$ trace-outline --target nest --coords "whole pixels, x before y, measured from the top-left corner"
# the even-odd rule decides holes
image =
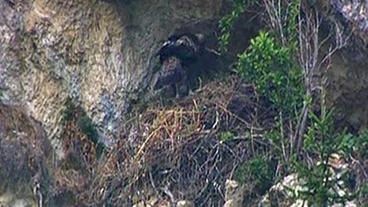
[[[267,144],[260,139],[262,133],[273,121],[270,111],[263,101],[257,95],[253,86],[244,83],[236,77],[231,77],[224,81],[212,82],[184,99],[175,101],[171,104],[165,105],[157,101],[142,111],[138,109],[122,128],[121,137],[117,143],[110,149],[94,168],[93,176],[87,191],[78,197],[86,204],[106,204],[130,206],[142,200],[148,200],[151,195],[173,203],[183,198],[195,201],[196,206],[207,205],[215,206],[222,205],[224,201],[224,186],[225,180],[231,177],[236,167],[243,161],[251,158],[254,154],[267,149]],[[231,139],[224,139],[223,135],[227,133],[232,135]]]

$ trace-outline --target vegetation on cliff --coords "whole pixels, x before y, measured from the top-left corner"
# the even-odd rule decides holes
[[[332,20],[323,18],[317,4],[298,0],[281,1],[276,2],[267,0],[257,5],[265,9],[266,28],[268,28],[269,33],[262,32],[252,40],[249,47],[239,58],[236,70],[240,77],[254,83],[256,90],[261,96],[268,100],[278,113],[274,118],[274,127],[269,131],[264,133],[264,139],[271,144],[270,154],[256,158],[253,174],[261,184],[267,183],[263,179],[272,177],[272,173],[267,173],[267,161],[271,155],[282,169],[278,168],[275,174],[282,177],[295,172],[302,183],[302,190],[289,189],[295,193],[293,197],[294,201],[300,199],[313,206],[330,206],[340,202],[344,206],[346,202],[356,199],[366,204],[364,193],[367,189],[366,180],[354,181],[356,174],[365,172],[353,167],[355,161],[359,159],[362,164],[366,158],[362,160],[360,146],[365,146],[368,140],[364,132],[360,135],[355,136],[343,129],[336,129],[333,117],[333,109],[328,107],[325,103],[323,77],[324,70],[329,69],[332,55],[337,51],[345,47],[349,38],[349,31],[342,31],[338,23],[327,28],[328,32],[325,38],[321,29],[322,25]],[[255,6],[255,1],[236,1],[234,11],[223,19],[220,25],[222,29],[221,46],[226,47],[230,32],[231,25],[238,16],[248,7]],[[350,169],[340,173],[338,177],[334,177],[334,172],[330,170],[335,155],[338,162],[348,163]],[[254,162],[246,162],[247,168],[252,168]],[[341,193],[341,189],[350,189],[350,192]],[[322,51],[324,47],[330,48],[327,52]],[[249,173],[242,174],[249,178]],[[261,169],[259,165],[265,165]],[[275,180],[280,179],[276,175]],[[259,177],[262,173],[266,175]],[[263,164],[259,160],[264,160]]]

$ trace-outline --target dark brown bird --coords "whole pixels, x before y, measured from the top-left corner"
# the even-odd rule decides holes
[[[155,90],[157,90],[167,85],[171,85],[175,86],[178,83],[185,81],[186,74],[184,70],[180,59],[179,59],[174,56],[168,57],[170,58],[165,59],[163,63],[162,64],[162,70],[157,73],[153,88]]]
[[[168,58],[172,56],[174,56],[181,60],[183,65],[187,65],[196,60],[201,44],[202,40],[202,35],[198,34],[196,35],[189,33],[181,33],[183,34],[178,34],[170,36],[166,42],[165,42],[157,53],[157,55],[159,55],[161,65]]]

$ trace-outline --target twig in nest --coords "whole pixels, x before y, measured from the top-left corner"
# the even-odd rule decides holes
[[[165,194],[169,196],[170,199],[172,204],[175,205],[175,198],[171,191],[169,189],[167,185],[164,185],[166,186],[160,189],[165,193]]]
[[[261,131],[263,129],[261,128],[260,128],[252,126],[253,125],[249,123],[240,117],[230,111],[225,107],[220,104],[216,103],[213,104],[215,104],[220,108],[226,113],[232,116],[241,122],[246,125],[246,127]]]
[[[143,152],[143,151],[148,143],[151,139],[151,138],[155,137],[156,133],[160,131],[161,129],[161,127],[159,127],[156,129],[149,135],[141,146],[136,154],[135,158],[133,159],[138,160]]]

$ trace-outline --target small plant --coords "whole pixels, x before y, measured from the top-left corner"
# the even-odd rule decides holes
[[[226,131],[221,133],[220,134],[220,138],[219,136],[220,141],[224,142],[234,139],[234,134],[230,131]]]
[[[104,144],[100,142],[99,137],[98,131],[96,126],[91,119],[81,107],[74,104],[71,99],[67,99],[66,106],[63,115],[63,122],[74,122],[81,131],[82,133],[86,135],[89,140],[95,144],[96,144],[96,151],[97,157],[100,157],[103,152],[105,148]]]
[[[258,36],[251,40],[251,45],[243,54],[239,55],[237,70],[238,74],[244,79],[254,83],[259,93],[271,101],[276,108],[279,109],[287,115],[294,115],[302,106],[305,92],[302,76],[302,71],[294,64],[292,56],[288,48],[278,45],[274,39],[269,33],[261,32]]]
[[[308,165],[300,161],[294,160],[293,165],[296,172],[303,182],[303,186],[306,190],[301,192],[296,198],[308,201],[309,204],[319,206],[329,206],[336,203],[344,203],[352,199],[353,194],[345,192],[346,191],[349,178],[349,170],[341,168],[338,175],[334,172],[331,161],[334,155],[340,155],[343,157],[348,157],[351,153],[357,143],[355,137],[352,135],[344,132],[336,133],[333,122],[332,111],[325,114],[323,112],[319,117],[315,114],[311,113],[310,117],[311,123],[305,136],[304,143],[304,148],[309,156],[319,160],[320,160],[318,164]]]
[[[368,159],[368,150],[367,152],[368,146],[368,129],[365,130],[359,134],[359,136],[354,139],[356,142],[355,146],[354,147],[354,151],[356,151],[359,156],[360,156],[362,160],[364,160]]]
[[[96,144],[98,141],[98,133],[96,127],[90,118],[86,115],[82,115],[78,120],[77,124],[78,126],[81,130],[92,142]]]
[[[237,181],[243,184],[248,183],[253,183],[256,191],[257,192],[261,195],[262,195],[267,192],[268,189],[272,186],[274,177],[275,176],[274,171],[273,164],[271,160],[265,157],[261,156],[252,159],[240,165],[235,172],[234,176]]]
[[[74,118],[76,111],[77,113],[77,108],[70,98],[68,98],[65,104],[65,108],[63,112],[62,118],[63,122],[72,121]]]
[[[231,12],[227,15],[224,16],[219,22],[219,27],[221,31],[221,36],[219,37],[220,51],[227,51],[227,47],[229,43],[230,39],[230,31],[235,22],[239,17],[244,12],[247,7],[254,5],[258,1],[254,0],[234,0],[233,4],[233,8]]]

